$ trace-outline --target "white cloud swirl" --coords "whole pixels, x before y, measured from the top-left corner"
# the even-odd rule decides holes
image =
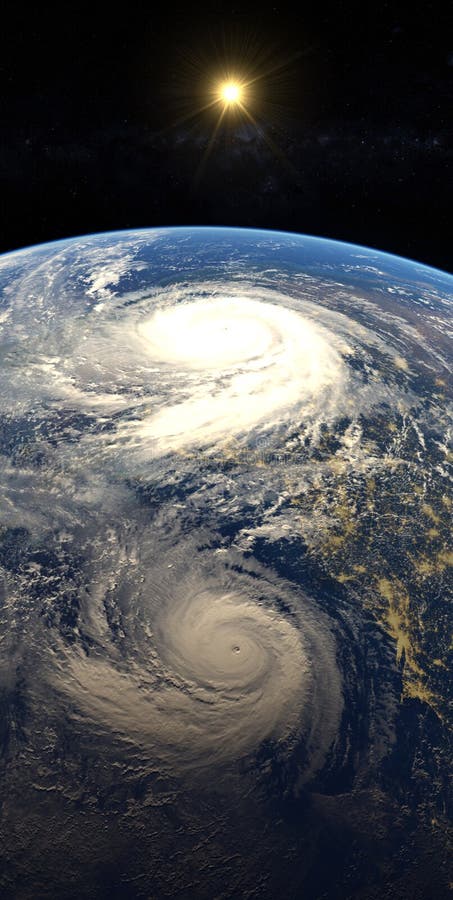
[[[338,348],[340,343],[321,325],[295,310],[270,301],[263,290],[261,299],[243,293],[193,301],[159,310],[137,327],[144,351],[154,363],[164,367],[164,374],[174,378],[172,398],[164,408],[144,419],[141,437],[154,439],[162,450],[174,450],[189,444],[212,444],[229,435],[245,433],[256,427],[285,420],[290,415],[307,419],[320,403],[329,408],[329,398],[342,388],[347,380],[346,369]],[[185,397],[189,385],[191,394]]]
[[[133,590],[129,573],[129,586],[117,585],[116,593],[123,637],[121,654],[116,643],[108,639],[104,615],[93,616],[92,605],[89,618],[95,623],[102,652],[93,652],[88,656],[75,650],[63,652],[58,679],[53,658],[52,681],[67,693],[83,714],[134,742],[170,772],[195,771],[217,764],[224,766],[256,752],[264,740],[270,739],[288,750],[297,739],[304,743],[310,763],[303,774],[306,778],[320,767],[337,730],[342,707],[340,677],[335,661],[334,641],[324,617],[314,611],[307,597],[256,564],[241,565],[240,573],[207,554],[196,560],[189,546],[180,548],[170,557],[177,561],[152,569]],[[189,570],[187,562],[189,557],[195,559]]]

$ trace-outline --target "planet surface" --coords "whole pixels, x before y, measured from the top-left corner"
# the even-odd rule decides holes
[[[409,898],[448,897],[451,724],[449,569],[451,565],[451,311],[453,276],[414,262],[354,245],[290,234],[222,228],[163,228],[93,235],[27,249],[0,257],[0,575],[0,681],[1,715],[0,893],[3,898]]]

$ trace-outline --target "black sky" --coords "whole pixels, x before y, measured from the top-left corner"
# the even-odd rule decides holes
[[[412,257],[453,271],[451,236],[452,183],[451,112],[453,105],[453,19],[450,3],[397,4],[331,3],[299,4],[297,14],[280,5],[212,4],[128,4],[121,13],[73,3],[47,10],[11,8],[3,27],[1,52],[2,104],[0,251],[77,234],[122,228],[182,224],[223,224],[291,230],[356,242]],[[232,65],[244,63],[262,76],[253,110],[264,132],[227,118],[201,175],[195,177],[214,123],[209,113],[181,123],[181,113],[195,109],[218,66],[231,61]]]

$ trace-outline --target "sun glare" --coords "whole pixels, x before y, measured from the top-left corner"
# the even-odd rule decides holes
[[[231,54],[231,59],[226,58],[211,69],[208,88],[206,91],[206,72],[199,71],[199,97],[201,105],[191,110],[179,120],[178,124],[202,116],[205,123],[211,122],[211,132],[207,137],[205,147],[194,177],[194,188],[200,183],[207,162],[220,137],[224,146],[231,146],[238,130],[247,126],[249,135],[255,131],[258,141],[266,143],[273,154],[283,158],[281,153],[264,126],[260,122],[258,116],[265,100],[265,91],[268,79],[280,75],[280,71],[286,67],[285,61],[271,60],[267,62],[265,55],[260,62],[259,52],[254,52],[247,63],[245,53],[236,52]],[[267,100],[266,110],[272,112],[272,101]]]
[[[235,104],[239,103],[241,99],[242,91],[241,87],[238,83],[232,82],[226,82],[221,85],[220,92],[220,98],[227,104]]]

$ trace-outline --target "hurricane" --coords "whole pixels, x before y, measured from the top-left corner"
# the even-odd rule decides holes
[[[180,381],[180,398],[176,390],[173,402],[149,421],[144,430],[166,451],[192,443],[213,444],[231,434],[249,433],[260,426],[299,414],[307,419],[317,403],[328,407],[331,394],[344,387],[346,374],[336,340],[324,329],[308,318],[282,304],[287,298],[263,290],[258,300],[252,290],[202,301],[197,299],[184,302],[183,291],[180,305],[159,310],[139,327],[146,353]],[[196,388],[187,399],[183,396],[196,377]]]
[[[302,740],[309,764],[304,772],[305,779],[321,765],[337,729],[342,708],[341,679],[335,659],[335,643],[327,618],[318,616],[310,599],[256,564],[242,562],[238,573],[239,556],[225,559],[226,554],[205,552],[196,556],[181,544],[156,568],[152,561],[157,547],[141,535],[141,568],[131,576],[130,567],[117,579],[115,606],[121,618],[121,640],[106,628],[105,603],[101,603],[93,623],[91,638],[96,644],[88,655],[79,649],[74,653],[64,652],[57,667],[53,658],[49,678],[53,686],[69,694],[79,711],[90,720],[136,742],[146,758],[159,762],[165,772],[187,772],[227,765],[255,754],[264,741],[273,741],[286,754]]]

